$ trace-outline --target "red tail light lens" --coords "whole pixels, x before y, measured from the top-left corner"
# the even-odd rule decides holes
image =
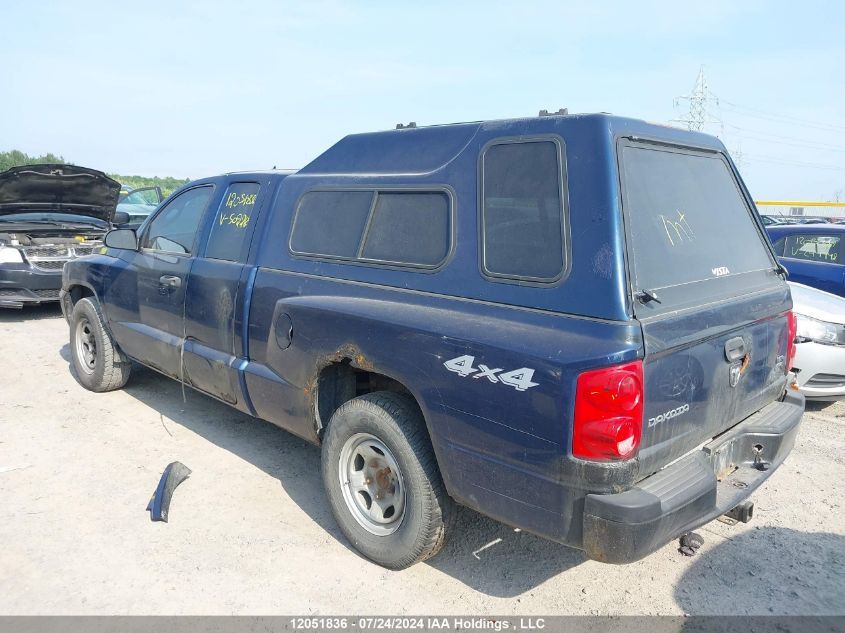
[[[786,371],[788,372],[792,370],[796,350],[795,341],[797,334],[797,320],[795,314],[791,311],[787,312],[788,333],[786,355]]]
[[[606,461],[628,459],[636,453],[641,439],[643,402],[643,370],[641,360],[630,363],[584,372],[577,379],[572,451],[574,456],[581,459]]]

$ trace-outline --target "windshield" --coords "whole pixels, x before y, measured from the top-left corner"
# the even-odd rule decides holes
[[[774,263],[726,161],[721,155],[645,145],[623,145],[621,161],[623,172],[624,204],[629,233],[636,289],[657,289],[759,270],[772,269]]]
[[[42,212],[28,212],[24,213],[18,213],[4,214],[0,216],[0,222],[14,222],[18,223],[35,222],[53,222],[65,224],[71,224],[82,223],[105,228],[109,227],[106,222],[89,216],[75,214]]]

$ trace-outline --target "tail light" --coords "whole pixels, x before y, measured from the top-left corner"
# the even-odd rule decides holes
[[[584,372],[578,376],[576,391],[572,450],[573,456],[582,459],[607,461],[628,459],[636,453],[641,439],[643,408],[643,370],[641,360],[630,363]]]
[[[786,371],[788,372],[792,369],[796,350],[795,340],[797,335],[797,320],[795,315],[791,310],[787,314],[787,322],[788,326],[787,333],[786,364]]]

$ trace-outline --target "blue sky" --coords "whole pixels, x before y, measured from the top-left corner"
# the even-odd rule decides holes
[[[438,123],[531,115],[568,106],[571,112],[603,111],[663,122],[685,116],[672,98],[691,92],[700,66],[705,66],[710,89],[720,100],[707,131],[723,136],[756,199],[845,199],[845,2],[653,2],[358,2],[187,2],[99,3],[79,0],[72,2],[4,3],[1,48],[4,61],[0,102],[0,150],[16,148],[31,154],[52,151],[75,163],[125,174],[199,177],[230,170],[302,166],[346,133],[393,128],[397,122]]]

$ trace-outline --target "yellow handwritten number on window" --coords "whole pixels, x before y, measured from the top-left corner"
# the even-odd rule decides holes
[[[230,214],[221,213],[219,221],[220,225],[226,224],[234,226],[237,228],[243,229],[247,227],[250,220],[250,216],[244,213]]]
[[[241,206],[252,206],[256,203],[257,194],[245,194],[243,193],[239,194],[236,192],[231,192],[227,197],[225,205],[229,208],[233,208]]]

